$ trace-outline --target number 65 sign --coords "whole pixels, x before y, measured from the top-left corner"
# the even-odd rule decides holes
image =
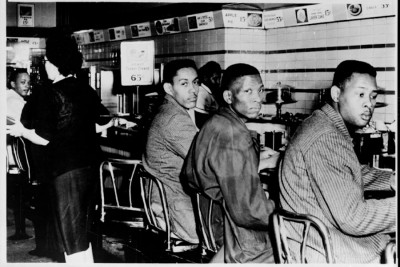
[[[153,83],[154,73],[154,41],[128,41],[126,42],[121,42],[121,85],[125,86],[144,85],[150,85]]]
[[[34,27],[34,5],[32,4],[18,4],[17,16],[18,20],[18,27]]]

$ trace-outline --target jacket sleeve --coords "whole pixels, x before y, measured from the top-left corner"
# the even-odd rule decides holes
[[[212,149],[208,156],[207,164],[215,173],[224,198],[226,207],[233,221],[239,226],[257,230],[267,230],[270,215],[273,211],[275,206],[273,201],[267,199],[263,190],[258,173],[258,165],[259,161],[258,156],[254,148],[250,134],[236,131],[233,127],[225,127],[221,134],[211,140],[209,145]]]
[[[365,176],[351,145],[336,133],[331,133],[320,138],[314,142],[312,146],[305,154],[306,167],[311,179],[312,188],[320,205],[333,225],[335,225],[342,231],[348,234],[358,236],[366,235],[384,231],[390,231],[395,229],[396,215],[396,202],[395,198],[391,198],[378,200],[373,199],[369,200],[364,200],[364,191],[363,176]]]
[[[167,124],[169,126],[164,129],[165,133],[165,141],[170,150],[177,154],[177,155],[183,159],[185,158],[189,150],[191,144],[197,132],[196,127],[190,118],[189,114],[185,115],[177,113],[179,114],[173,115]]]
[[[371,167],[367,165],[362,165],[362,166],[361,170],[364,183],[365,190],[391,190],[390,184],[390,180],[392,173],[393,172],[382,170],[381,170]]]

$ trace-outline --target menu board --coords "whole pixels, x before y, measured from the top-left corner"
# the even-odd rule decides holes
[[[378,17],[382,16],[395,15],[395,11],[396,9],[392,2],[393,1],[385,1],[381,0],[383,1],[371,2],[366,2],[362,4],[350,4],[350,3],[345,5],[346,9],[347,19],[356,19],[372,17]]]
[[[158,20],[154,22],[155,28],[157,35],[161,35],[180,32],[179,19],[180,18],[170,18],[168,19]]]
[[[146,23],[134,24],[130,25],[130,27],[132,38],[136,38],[147,37],[151,36],[150,25],[150,23],[148,22],[144,22]]]
[[[204,13],[203,13],[187,16],[188,25],[189,31],[194,31],[198,30],[211,29],[215,28],[214,17],[213,12],[206,12]]]
[[[154,75],[154,62],[155,48],[154,41],[153,40],[149,41],[139,41],[121,42],[121,48],[120,46],[121,55],[121,85],[126,86],[150,85],[153,83]]]
[[[264,27],[267,28],[274,28],[283,27],[285,26],[285,22],[282,10],[275,10],[273,11],[264,12],[263,14],[264,20]]]
[[[97,42],[104,42],[105,40],[104,35],[104,31],[102,30],[97,30],[93,32],[94,37],[94,41]]]
[[[248,28],[263,28],[263,15],[262,11],[250,11],[230,10],[222,10],[223,21],[225,27]]]
[[[108,30],[109,34],[109,37],[111,41],[118,40],[122,40],[126,39],[125,27],[123,26],[118,27],[112,28]]]
[[[295,8],[296,22],[298,24],[313,24],[318,23],[329,22],[333,21],[333,10],[332,5],[326,4],[319,4],[317,5],[310,6],[299,8]]]

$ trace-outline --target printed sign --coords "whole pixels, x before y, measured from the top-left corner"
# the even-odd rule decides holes
[[[7,46],[10,46],[19,43],[23,43],[28,45],[30,49],[35,48],[44,48],[45,46],[45,39],[43,38],[29,38],[14,37],[10,38],[7,38]]]
[[[188,16],[187,17],[189,31],[194,31],[198,30],[211,29],[215,28],[214,17],[213,12],[207,12],[205,13],[204,13]]]
[[[144,85],[150,85],[153,83],[154,75],[154,59],[155,51],[154,40],[149,41],[121,42],[121,85],[125,86]]]
[[[179,19],[177,18],[172,18],[168,19],[158,20],[154,22],[155,28],[157,35],[161,35],[165,34],[176,33],[180,32],[179,21]]]
[[[264,27],[267,28],[274,28],[283,27],[285,26],[284,23],[283,11],[281,10],[276,10],[272,11],[268,11],[263,13],[264,21]]]
[[[34,27],[34,5],[32,4],[18,4],[18,9],[17,13],[18,21],[18,27]]]
[[[119,26],[121,27],[117,27],[109,29],[108,28],[109,36],[111,41],[118,40],[122,40],[126,39],[125,27],[123,26]]]
[[[387,16],[391,15],[395,15],[395,7],[392,3],[392,1],[380,1],[378,2],[366,2],[362,4],[346,4],[346,10],[347,18],[350,19],[356,19],[374,17]]]
[[[105,40],[104,35],[104,31],[102,30],[97,30],[93,32],[94,36],[94,41],[97,42],[104,42]]]
[[[263,28],[263,17],[262,19],[263,14],[262,12],[254,11],[248,11],[228,10],[222,10],[223,20],[225,28],[226,27],[248,28]]]
[[[309,24],[318,23],[329,22],[334,20],[333,15],[333,10],[332,5],[320,4],[316,5],[308,6],[304,8],[295,9],[296,16],[296,20],[298,24]]]
[[[146,23],[134,24],[130,25],[131,32],[132,38],[147,37],[151,36],[150,25],[150,23],[148,22],[144,22]]]

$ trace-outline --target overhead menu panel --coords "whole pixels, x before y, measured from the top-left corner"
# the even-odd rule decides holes
[[[258,28],[262,29],[263,27],[263,12],[261,11],[251,11],[231,10],[222,10],[223,21],[225,27],[246,28]]]
[[[215,28],[215,23],[214,16],[213,12],[206,12],[204,13],[196,14],[188,16],[187,15],[188,30],[191,31],[203,30],[207,29],[211,29]]]

